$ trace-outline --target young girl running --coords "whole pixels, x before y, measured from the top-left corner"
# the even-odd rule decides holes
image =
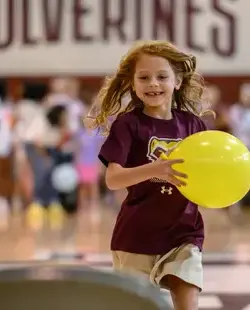
[[[114,268],[121,271],[132,273],[140,272],[146,274],[153,284],[157,285],[170,290],[175,309],[188,310],[198,309],[198,294],[201,290],[203,282],[202,265],[202,248],[204,237],[204,227],[202,218],[197,206],[189,201],[178,192],[178,187],[183,186],[188,182],[188,176],[177,171],[174,164],[180,164],[186,159],[172,160],[164,160],[160,158],[162,153],[168,154],[181,140],[196,132],[207,130],[198,113],[203,87],[203,80],[196,72],[196,60],[194,56],[182,52],[168,42],[151,41],[134,46],[122,60],[114,77],[108,80],[106,84],[100,92],[101,110],[95,121],[95,127],[104,127],[108,123],[108,118],[117,112],[121,112],[110,128],[108,136],[101,149],[99,157],[106,167],[106,182],[108,187],[113,190],[127,188],[128,194],[121,207],[113,233],[111,244]],[[129,93],[132,99],[128,106],[122,111],[121,104],[122,97]]]

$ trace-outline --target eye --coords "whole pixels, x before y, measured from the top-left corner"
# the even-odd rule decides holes
[[[169,77],[162,75],[161,74],[158,78],[161,80],[167,79]]]
[[[146,76],[140,76],[139,79],[141,80],[145,80],[149,78]]]

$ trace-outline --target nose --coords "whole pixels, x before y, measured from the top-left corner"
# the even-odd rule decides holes
[[[159,85],[159,83],[157,79],[158,78],[152,77],[150,80],[149,86],[152,88],[154,87],[158,87]]]

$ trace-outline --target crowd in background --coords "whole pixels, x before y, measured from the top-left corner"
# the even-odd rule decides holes
[[[105,204],[118,207],[126,192],[111,193],[106,189],[103,178],[103,171],[97,156],[104,138],[101,134],[83,126],[83,119],[93,107],[97,105],[96,93],[92,93],[87,99],[81,97],[81,86],[77,80],[70,78],[54,78],[47,89],[41,92],[24,93],[22,99],[17,102],[12,102],[11,98],[2,98],[0,106],[0,222],[2,227],[7,227],[13,214],[17,212],[24,214],[25,222],[30,228],[37,232],[44,224],[45,215],[49,218],[51,228],[55,230],[62,225],[65,214],[70,218],[87,209],[91,212],[93,221],[98,221],[100,214],[100,207]],[[221,101],[221,90],[215,85],[207,85],[202,99],[208,104],[208,108],[215,112],[216,118],[212,119],[204,114],[203,118],[211,127],[231,133],[241,139],[250,148],[250,84],[245,83],[240,87],[238,101],[231,105]],[[52,182],[53,171],[61,165],[69,165],[75,168],[78,184],[69,191],[59,191]],[[240,204],[244,206],[250,205],[248,194]],[[71,229],[75,226],[71,222]]]

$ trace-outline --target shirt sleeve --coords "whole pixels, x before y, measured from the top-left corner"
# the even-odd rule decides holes
[[[122,117],[115,120],[111,127],[109,135],[102,146],[98,157],[105,166],[107,167],[109,163],[116,163],[124,167],[126,166],[128,156],[132,143],[132,139],[133,135],[132,133],[132,129],[128,121],[127,121]]]

